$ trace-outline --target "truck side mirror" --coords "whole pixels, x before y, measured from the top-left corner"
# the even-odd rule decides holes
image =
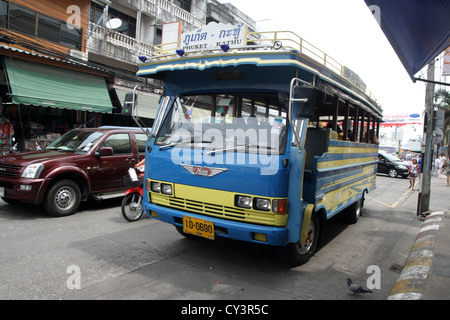
[[[313,117],[316,100],[316,93],[315,89],[312,85],[306,84],[304,84],[299,87],[299,91],[297,99],[304,99],[307,101],[297,101],[297,117],[309,118]]]
[[[113,151],[112,147],[102,147],[98,149],[95,154],[98,157],[105,156],[109,156],[113,155]]]

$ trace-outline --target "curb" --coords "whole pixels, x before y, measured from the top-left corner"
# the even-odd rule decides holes
[[[421,300],[422,298],[428,274],[431,267],[436,237],[441,221],[444,216],[444,211],[434,211],[426,217],[418,234],[415,242],[407,261],[388,298],[388,300]]]

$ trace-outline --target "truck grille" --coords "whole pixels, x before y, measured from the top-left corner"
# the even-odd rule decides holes
[[[148,193],[152,203],[162,206],[171,208],[186,212],[232,220],[264,225],[281,226],[286,225],[287,219],[287,215],[276,215],[272,213],[259,212],[231,207],[196,201],[174,197],[172,197],[156,193]]]
[[[10,177],[16,177],[18,176],[21,169],[21,166],[5,164],[0,164],[0,178],[1,176]]]

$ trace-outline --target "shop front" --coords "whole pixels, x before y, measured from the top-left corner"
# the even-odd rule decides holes
[[[88,73],[79,71],[76,67],[68,64],[64,68],[60,66],[41,63],[9,56],[0,56],[2,68],[1,72],[0,91],[2,98],[0,120],[2,130],[0,134],[1,152],[6,153],[11,150],[16,142],[18,151],[34,150],[43,147],[70,129],[81,126],[96,127],[102,124],[102,115],[113,113],[113,104],[105,77],[94,72]]]

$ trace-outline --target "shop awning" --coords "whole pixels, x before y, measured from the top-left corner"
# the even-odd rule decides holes
[[[372,11],[376,19],[411,78],[415,81],[414,75],[438,55],[450,46],[450,1],[445,0],[364,0]]]
[[[19,104],[42,106],[96,112],[112,113],[113,106],[108,91],[105,78],[98,76],[75,71],[13,58],[5,57],[4,61],[11,92],[12,103]]]

